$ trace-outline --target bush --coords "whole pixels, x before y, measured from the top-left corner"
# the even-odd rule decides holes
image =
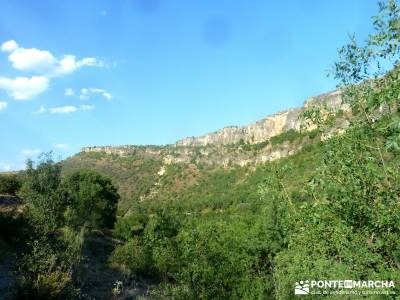
[[[295,129],[291,129],[281,134],[274,136],[270,138],[270,141],[272,145],[276,145],[281,144],[285,142],[289,142],[291,143],[294,141],[303,137],[303,134],[298,131],[294,130]]]
[[[53,300],[76,299],[77,291],[74,290],[70,274],[58,271],[56,271],[46,274],[40,274],[35,281],[27,278],[22,279],[19,283],[13,297],[16,300],[31,300],[35,299],[40,300]]]
[[[118,269],[126,276],[131,278],[141,274],[148,274],[150,268],[149,257],[143,244],[138,238],[132,238],[123,245],[119,246],[118,245],[112,254],[110,260],[111,266]]]
[[[120,239],[127,240],[136,235],[140,235],[143,231],[148,220],[148,216],[141,212],[139,208],[136,210],[131,210],[131,214],[126,217],[119,217],[115,225],[114,235]]]
[[[72,174],[65,178],[61,186],[61,193],[67,204],[68,202],[68,209],[65,215],[67,219],[68,224],[74,227],[87,226],[91,228],[102,229],[109,229],[113,227],[115,222],[117,206],[119,196],[116,189],[110,179],[95,171],[83,169]]]
[[[15,174],[0,174],[0,194],[2,194],[15,195],[21,186],[21,183],[19,177]]]
[[[263,257],[263,242],[259,240],[258,229],[249,227],[245,222],[237,219],[229,221],[211,220],[192,224],[186,227],[180,232],[177,238],[182,267],[175,276],[184,291],[187,286],[191,293],[191,298],[196,299],[263,299],[268,298],[268,289],[271,289],[269,273]]]

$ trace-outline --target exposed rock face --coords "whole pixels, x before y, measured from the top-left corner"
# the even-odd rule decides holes
[[[214,132],[198,137],[189,137],[176,142],[176,146],[197,146],[216,145],[233,144],[238,143],[242,140],[247,143],[253,144],[262,142],[274,136],[278,135],[291,129],[299,130],[302,123],[301,119],[299,118],[302,111],[311,106],[325,106],[333,110],[339,110],[342,106],[342,100],[339,90],[329,93],[310,98],[305,101],[303,108],[296,108],[274,114],[248,126],[238,127],[234,126],[224,128],[218,131]]]
[[[332,109],[336,111],[340,109],[347,109],[347,108],[342,102],[341,92],[339,91],[333,91],[333,92],[322,94],[318,96],[307,99],[304,103],[304,108],[308,108],[311,106],[325,106]]]
[[[292,129],[298,130],[300,127],[300,122],[298,118],[301,111],[301,109],[291,109],[286,111],[275,114],[253,124],[242,127],[227,127],[215,132],[199,137],[189,137],[176,142],[176,146],[203,146],[210,145],[233,144],[238,143],[242,140],[249,143],[259,143],[271,137]]]
[[[273,137],[292,129],[299,130],[303,122],[300,117],[301,113],[307,108],[314,106],[323,107],[335,111],[340,109],[347,110],[346,106],[342,104],[341,94],[337,91],[332,92],[307,99],[302,108],[290,109],[267,117],[257,122],[247,126],[239,127],[234,126],[224,128],[218,131],[198,137],[191,137],[178,141],[175,145],[159,146],[137,146],[133,145],[117,146],[101,146],[87,147],[81,148],[82,152],[112,154],[122,156],[135,155],[160,160],[166,165],[177,163],[183,163],[200,162],[207,165],[218,165],[227,166],[231,164],[244,166],[253,163],[257,164],[281,158],[292,154],[301,149],[304,142],[298,142],[293,145],[287,142],[273,147],[268,143],[264,146],[256,151],[249,151],[242,149],[241,141],[247,144],[257,144],[265,141]],[[343,130],[348,124],[339,124],[337,130]],[[232,150],[230,145],[236,144],[239,145]],[[162,168],[159,172],[163,174]],[[325,139],[330,137],[321,137]]]
[[[135,146],[126,145],[124,146],[120,146],[116,147],[110,146],[98,146],[88,147],[84,147],[80,150],[83,152],[96,152],[110,154],[117,154],[121,155],[130,154],[135,154],[136,150]]]

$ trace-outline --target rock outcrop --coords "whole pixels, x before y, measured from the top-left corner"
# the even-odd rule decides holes
[[[302,123],[302,121],[299,117],[303,110],[312,106],[323,106],[336,111],[342,107],[342,99],[339,91],[334,91],[334,92],[323,94],[306,100],[303,107],[301,108],[290,109],[267,117],[255,123],[241,127],[233,126],[224,128],[218,131],[197,137],[189,137],[176,142],[176,146],[197,146],[218,145],[235,144],[241,141],[252,144],[259,143],[292,129],[299,130]]]
[[[147,158],[160,159],[167,165],[173,163],[187,163],[198,160],[208,164],[220,164],[222,165],[230,163],[240,165],[245,165],[249,163],[261,163],[290,155],[302,147],[301,143],[294,146],[286,143],[273,147],[267,143],[254,154],[254,151],[243,151],[242,147],[233,152],[229,145],[249,145],[263,143],[273,137],[281,134],[290,130],[299,130],[303,122],[300,117],[302,112],[306,109],[313,106],[323,107],[335,111],[342,109],[346,109],[342,102],[340,91],[335,91],[307,99],[304,103],[304,107],[292,109],[274,114],[247,126],[239,127],[233,126],[224,128],[218,131],[197,137],[191,137],[180,140],[173,145],[159,146],[137,146],[133,145],[113,146],[101,146],[85,147],[80,150],[85,153],[102,153],[123,156],[135,155]]]

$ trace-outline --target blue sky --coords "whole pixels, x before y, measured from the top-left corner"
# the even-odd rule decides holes
[[[231,125],[244,125],[286,108],[300,106],[305,98],[335,89],[335,82],[326,76],[326,71],[336,58],[336,49],[346,42],[348,33],[355,32],[363,38],[371,30],[370,17],[376,13],[376,2],[363,0],[291,0],[287,1],[161,0],[112,0],[59,1],[1,0],[0,5],[0,139],[0,171],[20,169],[28,157],[35,157],[39,152],[53,150],[57,156],[64,157],[77,153],[82,146],[132,144],[167,144],[188,136],[196,136]]]

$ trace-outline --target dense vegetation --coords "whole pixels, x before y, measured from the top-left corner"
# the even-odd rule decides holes
[[[339,51],[340,61],[334,65],[333,75],[339,79],[344,99],[351,107],[350,126],[345,133],[334,136],[322,143],[311,146],[290,158],[267,164],[262,167],[263,182],[258,180],[257,171],[241,182],[239,174],[245,170],[238,168],[227,171],[216,171],[201,180],[192,188],[171,195],[155,206],[150,203],[140,203],[130,216],[118,220],[115,234],[126,242],[115,249],[110,261],[129,277],[146,276],[158,277],[161,284],[153,292],[154,298],[191,299],[288,299],[293,297],[294,282],[306,279],[354,278],[359,279],[399,280],[400,217],[400,176],[399,145],[400,139],[399,96],[399,70],[397,66],[400,25],[399,9],[395,0],[380,5],[380,14],[374,19],[375,31],[363,47],[356,46],[355,38]],[[330,112],[314,108],[304,113],[304,117],[317,127],[317,131],[328,132],[332,122]],[[297,138],[297,133],[289,132],[282,137],[271,139],[271,143],[280,143],[282,139],[292,141]],[[393,68],[388,73],[380,67],[392,62]],[[311,161],[301,159],[311,150]],[[375,295],[371,297],[392,297]]]
[[[239,143],[236,147],[255,152],[270,143],[275,145],[286,142],[294,142],[306,136],[312,139],[317,135],[329,137],[324,141],[314,141],[290,157],[256,166],[215,168],[193,163],[168,165],[162,177],[157,176],[161,161],[133,156],[121,157],[98,154],[81,154],[71,159],[79,166],[98,170],[124,185],[124,197],[130,197],[117,211],[118,193],[111,180],[95,171],[86,169],[77,171],[66,162],[57,165],[47,156],[35,165],[28,161],[27,169],[9,189],[8,179],[0,182],[6,194],[17,194],[24,200],[25,209],[17,215],[1,214],[0,241],[15,246],[17,280],[15,299],[72,299],[89,297],[82,292],[84,279],[84,244],[96,233],[106,238],[111,228],[114,240],[104,264],[120,272],[122,281],[114,291],[116,297],[125,298],[132,282],[148,281],[150,289],[147,299],[294,299],[294,282],[315,279],[393,280],[397,283],[393,291],[399,295],[400,269],[400,71],[398,65],[400,38],[400,8],[394,0],[379,4],[380,13],[374,20],[375,31],[361,47],[354,38],[339,51],[340,59],[333,67],[332,74],[339,82],[343,98],[352,111],[341,113],[340,117],[347,118],[350,125],[344,133],[332,135],[335,115],[323,108],[311,108],[304,112],[305,121],[317,128],[310,132],[291,131],[258,145]],[[375,299],[397,299],[395,295],[373,295]]]
[[[64,162],[62,166],[62,175],[68,175],[81,169],[93,169],[98,171],[99,173],[106,174],[113,179],[114,183],[118,186],[118,190],[122,200],[119,204],[119,210],[122,215],[128,210],[131,204],[130,200],[134,199],[138,201],[141,195],[146,194],[154,183],[155,176],[161,165],[159,160],[152,158],[145,158],[139,155],[133,155],[122,157],[115,155],[110,155],[99,153],[81,153]]]
[[[21,184],[20,179],[17,174],[9,173],[11,174],[1,174],[0,177],[0,194],[15,195],[16,193],[19,189]]]
[[[22,185],[17,194],[24,200],[24,207],[22,212],[10,213],[3,213],[0,218],[1,226],[0,239],[11,244],[15,255],[14,270],[17,276],[16,286],[12,296],[16,299],[76,299],[82,296],[79,290],[80,274],[83,259],[82,248],[86,238],[93,229],[103,230],[113,227],[117,202],[119,197],[114,186],[109,179],[91,170],[82,170],[62,179],[60,164],[55,164],[49,155],[43,155],[35,167],[33,161],[28,161],[26,171],[21,175]],[[10,255],[8,252],[2,255]]]

